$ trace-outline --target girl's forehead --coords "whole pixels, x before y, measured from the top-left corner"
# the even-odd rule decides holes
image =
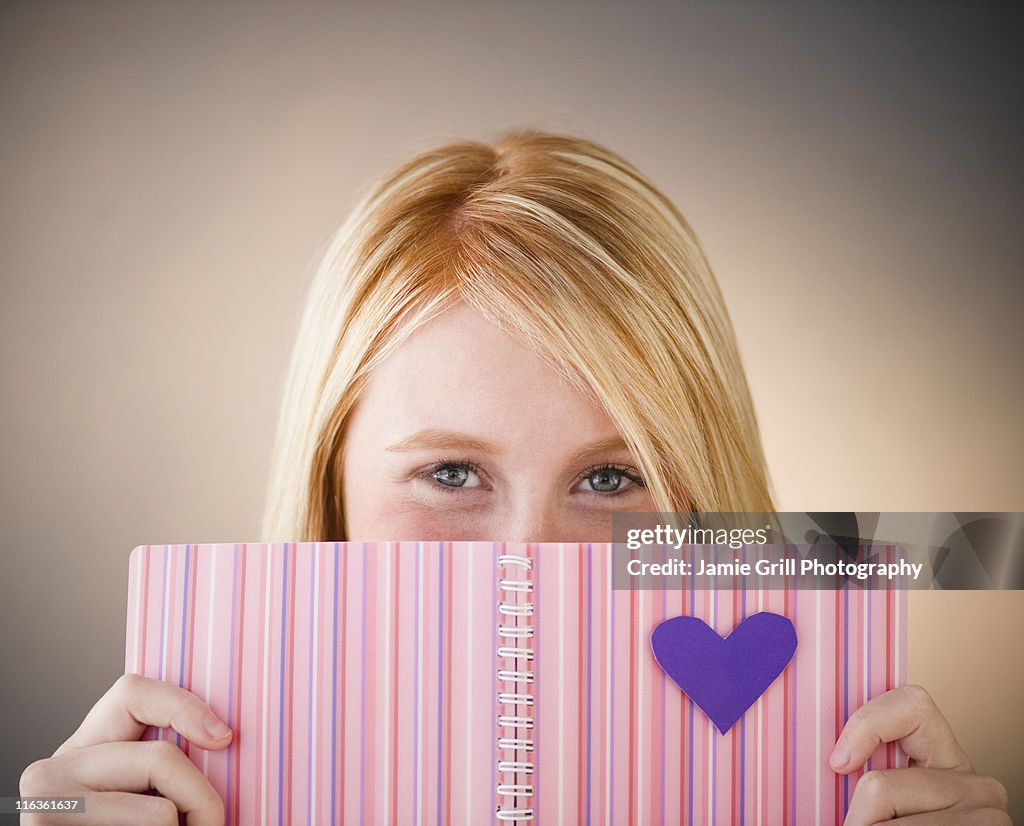
[[[376,368],[369,381],[396,386],[432,386],[436,388],[471,389],[513,399],[531,392],[540,404],[547,397],[556,397],[577,389],[520,335],[488,319],[469,306],[460,302],[420,326],[401,341]]]
[[[614,423],[592,396],[583,392],[518,336],[507,332],[466,305],[455,305],[414,331],[372,371],[353,415],[351,434],[371,424],[380,439],[392,444],[419,432],[460,432],[518,452],[528,445],[571,451],[583,443],[615,440],[619,435]]]

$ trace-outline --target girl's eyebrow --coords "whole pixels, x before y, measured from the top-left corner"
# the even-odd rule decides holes
[[[424,449],[467,450],[498,456],[504,455],[505,450],[499,446],[480,438],[461,432],[438,429],[424,429],[414,433],[385,448],[389,452],[405,452]],[[613,436],[584,446],[574,451],[568,460],[570,464],[580,463],[597,455],[620,451],[628,451],[628,447],[621,436]]]
[[[435,429],[425,429],[410,435],[391,445],[385,449],[390,452],[401,452],[422,449],[466,449],[493,455],[502,455],[504,450],[491,442],[460,432]]]
[[[594,457],[600,454],[605,454],[620,451],[629,451],[628,445],[624,441],[621,436],[615,436],[582,447],[574,452],[569,459],[570,464],[581,462]]]

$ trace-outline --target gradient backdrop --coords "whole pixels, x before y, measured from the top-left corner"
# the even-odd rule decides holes
[[[138,543],[255,540],[285,365],[317,251],[348,208],[358,187],[427,143],[454,135],[491,139],[506,128],[533,124],[599,139],[637,164],[676,201],[704,244],[729,303],[756,403],[781,510],[1024,510],[1022,200],[1021,14],[1008,4],[822,4],[449,3],[347,5],[343,8],[89,2],[0,3],[0,514],[5,577],[0,582],[0,795],[15,795],[22,767],[56,749],[123,668],[127,552]],[[931,690],[980,770],[998,775],[1010,788],[1017,818],[1024,820],[1024,667],[1016,634],[1024,622],[1024,593],[912,594],[910,675]]]

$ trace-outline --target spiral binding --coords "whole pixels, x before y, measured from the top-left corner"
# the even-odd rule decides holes
[[[496,795],[504,800],[496,809],[496,820],[504,822],[534,820],[534,809],[528,805],[534,794],[534,784],[521,781],[520,775],[533,776],[535,767],[534,761],[526,759],[534,750],[534,742],[531,736],[534,725],[532,710],[535,698],[526,688],[534,682],[534,673],[530,666],[536,656],[532,644],[535,629],[528,619],[534,615],[534,581],[526,576],[516,577],[511,575],[516,568],[527,574],[533,569],[533,559],[511,553],[498,556],[498,563],[507,575],[496,583],[504,596],[498,606],[501,621],[496,630],[500,639],[497,654],[504,667],[497,669],[497,679],[502,685],[497,698],[500,707],[496,722],[503,734],[497,738],[498,750],[503,753],[497,762]]]

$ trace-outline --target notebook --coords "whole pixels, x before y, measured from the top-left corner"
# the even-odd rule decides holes
[[[177,684],[199,694],[236,733],[229,749],[208,752],[192,745],[171,729],[148,728],[142,738],[176,741],[224,799],[228,824],[734,823],[739,824],[841,824],[859,775],[837,776],[826,761],[848,715],[871,697],[906,681],[906,592],[892,590],[616,590],[611,587],[612,547],[606,544],[362,543],[146,545],[131,551],[125,670]],[[668,619],[696,616],[723,638],[757,614],[790,620],[797,644],[785,668],[724,733],[661,666],[652,646],[652,631]],[[905,767],[906,756],[892,743],[873,754],[867,768]]]

